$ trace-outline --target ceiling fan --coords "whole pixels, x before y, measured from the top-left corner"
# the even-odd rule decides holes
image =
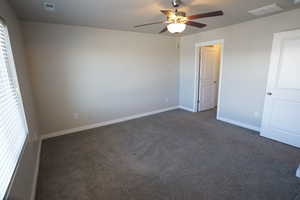
[[[186,16],[186,12],[178,11],[177,8],[182,4],[181,0],[172,0],[172,6],[174,7],[174,11],[172,10],[159,10],[167,17],[167,21],[162,21],[150,23],[135,26],[133,27],[137,28],[150,25],[166,23],[166,27],[162,29],[159,33],[163,33],[167,31],[167,30],[171,33],[180,33],[184,31],[187,25],[199,28],[204,28],[202,27],[208,26],[206,24],[190,21],[191,20],[209,17],[211,17],[223,15],[223,11],[217,11],[205,13],[198,14],[190,16]]]

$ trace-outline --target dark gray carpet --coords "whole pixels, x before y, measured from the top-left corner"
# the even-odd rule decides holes
[[[300,161],[300,150],[296,148],[269,140],[259,136],[255,132],[214,120],[215,112],[192,113],[181,110],[176,110],[168,112],[82,132],[50,139],[43,142],[40,170],[37,192],[37,200],[292,200],[299,199],[300,191],[300,179],[295,178],[295,171]]]

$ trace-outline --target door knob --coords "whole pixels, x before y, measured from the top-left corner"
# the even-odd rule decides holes
[[[267,95],[271,96],[272,94],[272,92],[267,92]]]

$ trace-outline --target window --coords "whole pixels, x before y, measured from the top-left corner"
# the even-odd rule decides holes
[[[12,178],[19,159],[19,157],[26,139],[27,133],[27,127],[25,122],[25,118],[20,94],[18,84],[16,77],[16,73],[13,59],[10,44],[7,28],[3,20],[2,21],[0,17],[0,199],[3,199],[6,193]]]

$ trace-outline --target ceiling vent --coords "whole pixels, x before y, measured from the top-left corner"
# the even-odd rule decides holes
[[[272,5],[268,5],[263,7],[248,11],[251,14],[257,16],[262,16],[278,12],[284,10],[276,4],[270,4]]]
[[[50,2],[45,2],[44,1],[43,6],[46,11],[54,12],[55,10],[55,4]]]

